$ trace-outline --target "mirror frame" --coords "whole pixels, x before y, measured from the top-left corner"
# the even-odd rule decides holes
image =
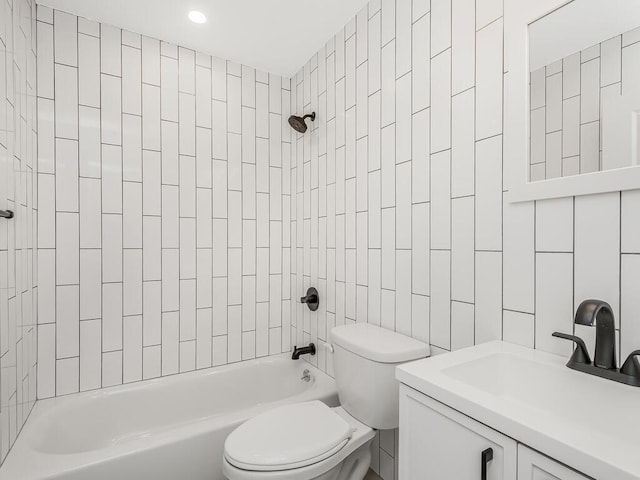
[[[617,169],[533,182],[529,182],[530,93],[529,84],[529,41],[528,28],[530,24],[563,6],[569,4],[572,0],[537,0],[533,1],[505,0],[505,71],[507,72],[505,82],[505,163],[506,199],[512,203],[636,189],[640,189],[640,165]]]

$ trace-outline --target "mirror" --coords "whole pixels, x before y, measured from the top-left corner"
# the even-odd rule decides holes
[[[640,114],[640,0],[573,0],[528,24],[529,131],[528,182],[536,182],[611,170],[638,165],[640,160],[640,125],[638,121]]]

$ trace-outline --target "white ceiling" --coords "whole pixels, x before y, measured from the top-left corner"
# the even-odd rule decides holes
[[[241,63],[262,70],[290,77],[365,5],[368,0],[38,0],[38,3],[132,31]],[[189,10],[200,10],[208,16],[208,22],[203,25],[195,25],[187,17]]]

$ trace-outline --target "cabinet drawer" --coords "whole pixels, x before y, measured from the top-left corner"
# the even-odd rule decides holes
[[[523,445],[518,444],[518,480],[588,480],[591,478],[578,473],[571,469]]]
[[[400,480],[496,480],[512,480],[516,478],[517,446],[515,441],[402,384],[400,394],[400,415],[399,476]],[[486,452],[490,450],[493,459],[488,461]],[[483,464],[486,465],[486,477],[482,476]]]

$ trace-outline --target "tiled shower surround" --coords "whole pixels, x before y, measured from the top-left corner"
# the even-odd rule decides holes
[[[43,7],[38,7],[38,123],[34,119],[35,20],[26,21],[35,6],[28,0],[0,0],[1,7],[12,14],[12,35],[0,28],[0,52],[7,51],[3,87],[2,171],[16,171],[13,182],[0,181],[0,209],[11,205],[19,214],[13,222],[0,222],[1,432],[3,457],[26,417],[34,392],[36,310],[38,327],[38,398],[43,398],[209,367],[289,350],[292,345],[315,341],[322,347],[310,360],[331,374],[332,364],[324,348],[331,326],[358,320],[378,324],[429,342],[435,354],[499,338],[567,356],[572,345],[550,337],[553,330],[571,331],[576,303],[590,296],[608,301],[614,307],[623,357],[640,344],[640,231],[640,192],[633,191],[514,204],[506,199],[512,167],[504,157],[504,10],[501,0],[373,0],[289,80]],[[394,479],[397,444],[395,432],[382,432],[377,439],[373,465],[385,480]],[[305,136],[291,132],[286,117],[316,110],[318,117]],[[309,285],[318,287],[322,303],[315,314],[296,302]],[[38,132],[38,189],[34,178],[36,125]],[[32,240],[37,225],[38,258],[31,258]],[[593,345],[593,328],[577,332]],[[640,68],[626,73],[640,82]],[[31,212],[37,190],[38,216]]]
[[[513,204],[505,198],[512,168],[504,158],[504,39],[503,5],[501,0],[373,0],[305,65],[292,80],[292,110],[298,113],[315,111],[319,114],[310,134],[295,135],[292,144],[292,252],[292,296],[317,285],[322,300],[317,314],[300,305],[294,310],[297,341],[327,342],[331,326],[364,320],[430,342],[434,354],[499,339],[566,355],[571,352],[571,343],[550,337],[553,331],[572,332],[574,311],[580,301],[592,297],[608,301],[614,308],[623,356],[640,346],[640,192],[636,191]],[[373,465],[385,480],[393,479],[397,439],[390,431],[379,436],[380,448]],[[313,362],[331,373],[329,358],[322,347]],[[638,85],[640,69],[633,65],[623,73]],[[594,328],[577,331],[593,349]]]
[[[36,327],[37,309],[37,284],[35,256],[37,214],[34,204],[37,139],[36,84],[36,43],[35,20],[36,7],[34,0],[0,0],[0,110],[0,209],[15,211],[15,217],[10,220],[0,218],[0,461],[4,459],[33,407],[36,397],[37,331]]]
[[[289,351],[289,274],[289,213],[290,129],[282,127],[289,115],[289,81],[240,65],[44,7],[38,9],[39,206],[39,239],[38,396],[43,398],[126,383]]]

